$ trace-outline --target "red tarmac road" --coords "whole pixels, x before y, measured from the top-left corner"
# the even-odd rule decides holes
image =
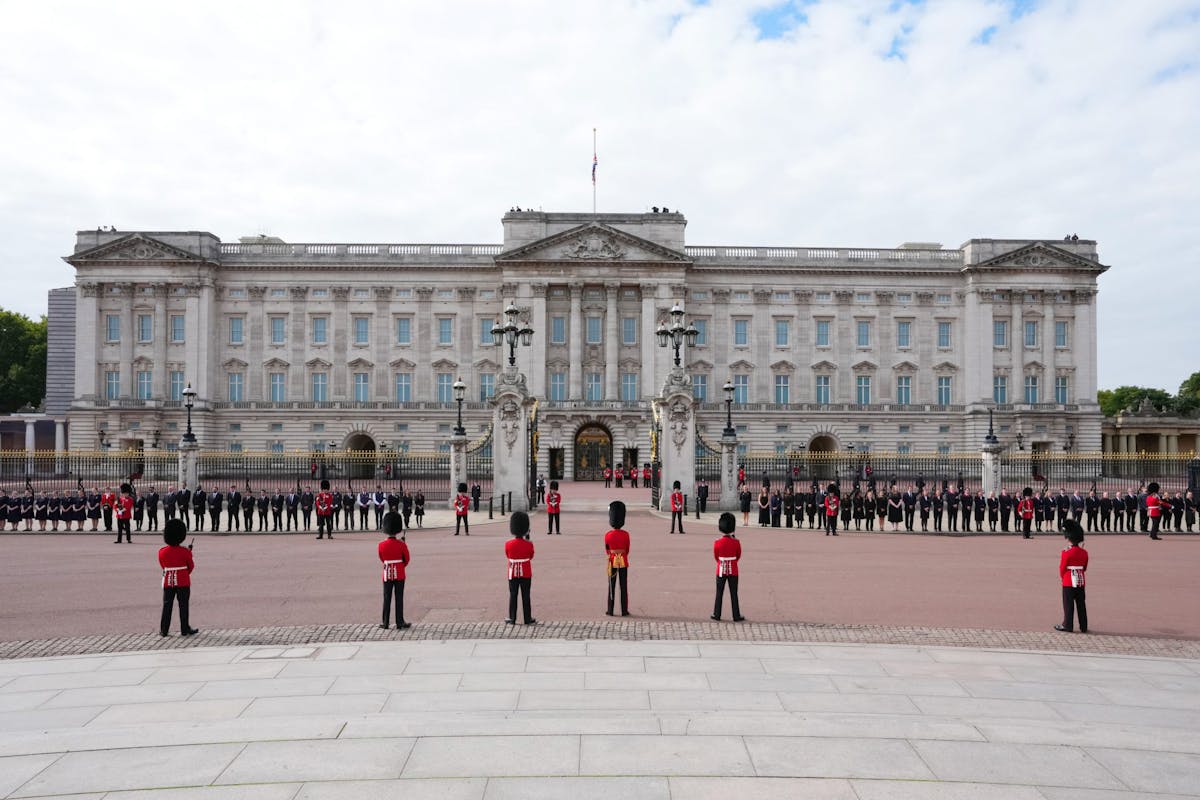
[[[1027,542],[1016,535],[963,538],[849,532],[835,538],[810,530],[752,527],[738,531],[744,550],[740,595],[743,613],[749,620],[1046,630],[1061,618],[1057,563],[1064,540],[1048,534]],[[234,628],[370,621],[378,619],[381,596],[375,533],[339,533],[334,540],[317,541],[309,534],[197,536],[191,623],[200,628]],[[161,598],[156,553],[162,539],[153,534],[134,534],[134,544],[113,545],[111,534],[63,535],[0,533],[0,641],[156,630]],[[1158,543],[1142,535],[1108,535],[1089,538],[1088,601],[1092,632],[1200,639],[1200,536],[1168,535]],[[506,615],[507,595],[502,544],[508,537],[506,519],[485,525],[479,516],[470,537],[456,537],[445,528],[412,532],[407,539],[413,555],[406,588],[406,616],[410,622],[499,620]],[[668,536],[669,522],[644,510],[630,511],[627,527],[632,533],[630,580],[631,610],[637,618],[705,620],[712,610],[715,524],[688,519],[688,534]],[[564,511],[562,536],[546,536],[544,514],[534,514],[534,615],[542,619],[583,620],[603,618],[606,592],[602,539],[608,521],[605,514]]]

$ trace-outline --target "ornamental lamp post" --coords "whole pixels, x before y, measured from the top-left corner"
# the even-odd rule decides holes
[[[508,362],[510,367],[516,367],[515,349],[518,340],[522,346],[530,346],[532,342],[533,329],[529,327],[519,327],[518,322],[519,311],[511,301],[504,312],[507,321],[505,325],[497,325],[492,329],[493,343],[498,346],[507,343],[509,348]]]
[[[673,347],[675,367],[681,367],[680,349],[686,339],[689,346],[694,344],[699,335],[698,329],[691,323],[683,325],[684,310],[676,303],[670,310],[670,328],[665,322],[661,323],[656,331],[660,347],[667,347],[669,342]]]
[[[725,395],[725,402],[727,410],[727,417],[726,426],[722,435],[729,437],[736,436],[736,430],[733,426],[732,421],[731,411],[735,390],[731,380],[727,380],[723,387]]]
[[[197,440],[192,427],[192,410],[194,406],[194,399],[197,394],[189,382],[181,393],[184,399],[184,406],[187,412],[186,431],[182,439],[184,443],[190,444],[194,444]]]
[[[457,404],[457,424],[454,430],[454,435],[463,437],[466,433],[462,419],[462,411],[465,394],[466,386],[459,377],[452,386],[454,398]]]

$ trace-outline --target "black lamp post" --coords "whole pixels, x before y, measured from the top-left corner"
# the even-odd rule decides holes
[[[1015,439],[1019,450],[1024,451],[1023,442],[1023,433],[1018,431],[1015,436]]]
[[[518,339],[523,346],[529,346],[532,342],[533,329],[529,327],[521,327],[517,325],[519,312],[514,304],[510,303],[504,312],[507,321],[505,325],[498,325],[492,328],[493,342],[497,346],[507,343],[509,348],[508,366],[515,366],[515,349]]]
[[[671,324],[669,328],[664,321],[656,331],[660,347],[667,347],[669,343],[673,345],[674,353],[674,366],[679,367],[681,363],[680,350],[685,338],[689,346],[694,345],[699,333],[698,329],[690,322],[686,327],[683,323],[684,310],[676,303],[670,311]]]
[[[197,440],[192,428],[192,410],[194,406],[194,399],[197,393],[188,383],[181,393],[184,400],[184,404],[187,414],[186,431],[182,439],[184,443],[194,444]]]
[[[454,398],[457,404],[457,424],[454,430],[454,435],[463,437],[466,433],[462,420],[462,411],[465,394],[466,386],[459,377],[452,386]]]
[[[985,444],[992,445],[996,445],[1000,443],[994,432],[993,421],[993,413],[992,409],[988,409],[989,417],[989,426],[987,434],[985,437]]]
[[[724,436],[731,437],[736,435],[736,430],[733,426],[731,412],[735,388],[731,380],[727,380],[723,387],[725,395],[725,401],[727,409],[727,419],[726,426],[723,433]]]

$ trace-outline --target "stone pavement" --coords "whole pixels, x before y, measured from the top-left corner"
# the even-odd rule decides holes
[[[1200,660],[930,646],[720,641],[517,639],[410,640],[285,646],[192,647],[171,651],[0,661],[0,797],[147,798],[484,798],[728,798],[1116,800],[1200,795]]]

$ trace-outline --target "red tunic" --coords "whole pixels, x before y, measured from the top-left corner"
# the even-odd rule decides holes
[[[605,534],[604,540],[609,565],[612,569],[628,567],[628,555],[630,547],[630,537],[628,532],[622,529],[612,529]]]
[[[532,578],[532,567],[531,562],[534,555],[534,546],[531,541],[521,538],[511,538],[505,542],[505,554],[509,561],[508,578]]]
[[[612,469],[607,467],[604,470],[604,478],[607,480],[611,479],[612,475]]]
[[[163,572],[163,587],[190,587],[190,574],[194,568],[192,551],[188,548],[181,546],[164,546],[158,552],[158,560]]]
[[[332,516],[333,504],[333,496],[331,492],[327,491],[320,491],[315,498],[315,505],[317,516]]]
[[[722,536],[715,540],[713,547],[714,559],[717,563],[716,576],[738,577],[738,564],[741,554],[741,548],[740,541],[730,536]]]
[[[459,493],[454,500],[454,509],[457,517],[462,517],[467,516],[470,501],[467,495]]]
[[[103,493],[101,496],[101,506],[107,506],[111,508],[115,507],[117,495],[113,493]]]
[[[382,581],[394,580],[405,580],[405,568],[411,559],[406,543],[398,539],[389,537],[380,542],[378,546],[379,559],[383,564]]]
[[[651,471],[649,467],[643,468],[642,473],[642,477],[644,481],[651,481]]]
[[[840,499],[835,495],[830,494],[825,497],[824,504],[826,515],[836,517],[838,514]]]
[[[1018,505],[1018,514],[1021,519],[1031,520],[1034,516],[1034,504],[1032,498],[1023,498]]]
[[[684,500],[682,492],[676,491],[671,493],[670,497],[671,511],[674,512],[679,512],[684,510]]]
[[[1059,570],[1062,586],[1067,587],[1073,587],[1070,567],[1082,567],[1079,577],[1079,587],[1084,587],[1084,576],[1088,563],[1088,554],[1085,549],[1077,545],[1073,545],[1061,553]]]
[[[635,468],[630,468],[628,471],[628,475],[629,479],[633,480],[637,478],[638,474],[638,470]]]
[[[1148,517],[1155,518],[1159,517],[1161,514],[1161,500],[1157,494],[1149,494],[1146,499],[1146,506]]]
[[[133,498],[126,495],[118,498],[115,503],[116,517],[119,519],[131,519],[134,503]]]
[[[557,492],[553,491],[547,494],[546,500],[547,512],[550,514],[556,514],[560,513],[561,505],[561,494]]]

